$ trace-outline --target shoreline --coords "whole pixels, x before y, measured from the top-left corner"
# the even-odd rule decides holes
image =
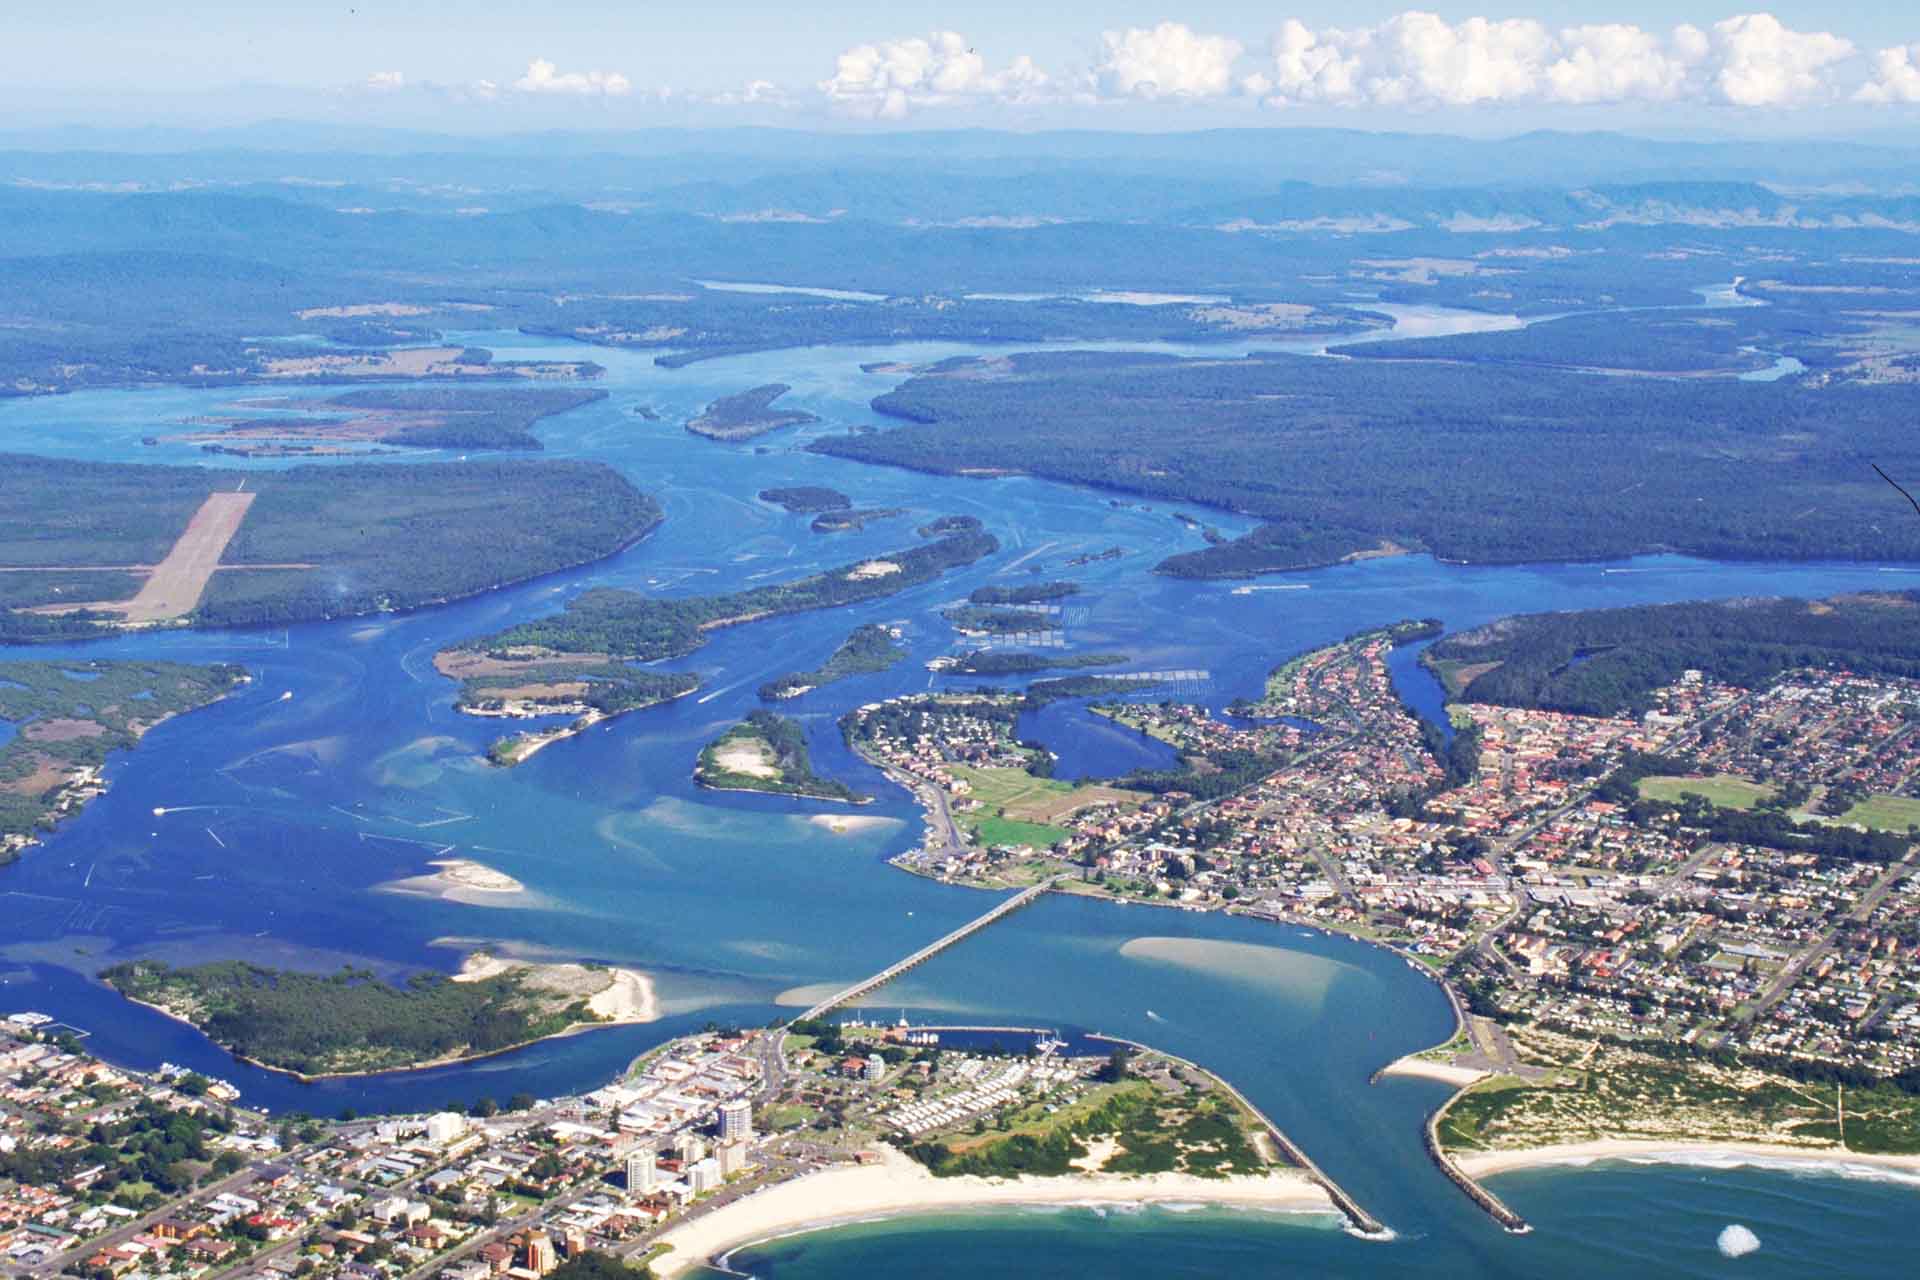
[[[804,1232],[845,1226],[858,1222],[950,1211],[1039,1206],[1175,1204],[1211,1204],[1332,1218],[1339,1216],[1331,1200],[1300,1171],[1286,1170],[1257,1177],[1203,1178],[1188,1174],[1081,1174],[1050,1178],[997,1179],[973,1176],[938,1178],[895,1149],[881,1145],[879,1164],[833,1167],[759,1190],[704,1216],[669,1228],[654,1241],[673,1248],[650,1263],[657,1276],[673,1276],[714,1262],[739,1249]]]
[[[612,968],[613,982],[594,999],[614,991],[624,995],[636,992],[632,1014],[616,1013],[601,1021],[573,1023],[563,1030],[482,1052],[444,1055],[422,1062],[357,1071],[309,1073],[252,1058],[208,1034],[207,1030],[187,1017],[161,1005],[135,997],[108,982],[102,984],[129,1002],[145,1007],[187,1027],[237,1061],[259,1069],[294,1078],[304,1084],[337,1079],[368,1078],[431,1070],[485,1060],[550,1040],[562,1039],[597,1030],[657,1021],[661,1012],[653,982],[647,974],[637,970]]]
[[[1769,1143],[1694,1139],[1596,1139],[1537,1147],[1487,1151],[1453,1151],[1448,1153],[1467,1176],[1477,1179],[1530,1169],[1560,1167],[1577,1168],[1608,1161],[1635,1163],[1696,1164],[1705,1163],[1778,1167],[1784,1163],[1835,1176],[1864,1176],[1871,1170],[1906,1172],[1920,1176],[1920,1154],[1908,1155],[1854,1152],[1843,1147],[1819,1147]]]

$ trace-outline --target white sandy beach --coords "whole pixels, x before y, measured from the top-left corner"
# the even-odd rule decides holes
[[[1581,1165],[1607,1160],[1725,1165],[1797,1163],[1838,1172],[1896,1171],[1920,1174],[1920,1155],[1887,1155],[1863,1154],[1832,1147],[1810,1147],[1756,1143],[1607,1139],[1507,1151],[1453,1152],[1457,1165],[1470,1176],[1479,1178],[1520,1169],[1559,1165]]]
[[[827,814],[816,814],[803,819],[810,825],[822,828],[833,834],[840,835],[856,834],[879,828],[902,825],[899,819],[885,817]]]
[[[1202,1178],[1183,1174],[1128,1175],[1088,1174],[1065,1177],[994,1179],[975,1177],[937,1178],[900,1152],[881,1146],[881,1164],[833,1168],[767,1189],[665,1233],[660,1239],[674,1248],[651,1263],[656,1275],[671,1275],[744,1245],[833,1224],[884,1217],[993,1206],[1156,1203],[1212,1204],[1300,1213],[1336,1213],[1325,1193],[1298,1171],[1286,1170],[1259,1177]]]
[[[624,968],[600,969],[578,964],[515,960],[478,950],[464,958],[454,982],[478,982],[516,969],[529,972],[532,986],[581,994],[594,990],[586,1004],[606,1025],[655,1021],[661,1013],[654,985],[645,973]]]
[[[1396,1076],[1430,1079],[1447,1083],[1463,1088],[1485,1078],[1489,1073],[1482,1070],[1443,1063],[1409,1054],[1382,1068],[1378,1074],[1383,1077]]]

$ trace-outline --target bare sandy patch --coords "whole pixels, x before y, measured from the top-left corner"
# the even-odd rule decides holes
[[[901,566],[895,562],[884,560],[874,560],[861,563],[848,572],[847,577],[854,580],[869,580],[887,577],[901,572]]]
[[[96,721],[60,718],[29,723],[20,732],[21,738],[38,742],[63,742],[98,737],[105,733],[104,727]]]
[[[723,770],[752,777],[772,779],[779,777],[781,772],[764,743],[755,739],[731,741],[715,750],[715,763]]]
[[[522,973],[527,988],[562,996],[584,998],[591,1013],[603,1024],[621,1024],[652,1021],[659,1017],[659,1006],[651,979],[640,971],[567,962],[556,963],[515,961],[487,952],[475,952],[465,958],[453,982],[477,982],[509,973]]]

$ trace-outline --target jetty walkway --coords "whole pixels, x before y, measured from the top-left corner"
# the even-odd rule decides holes
[[[1056,880],[1050,878],[1034,885],[998,903],[990,910],[874,975],[838,992],[800,1014],[794,1021],[806,1021],[819,1018],[841,1006],[856,1001],[979,931],[1033,902],[1052,888]]]

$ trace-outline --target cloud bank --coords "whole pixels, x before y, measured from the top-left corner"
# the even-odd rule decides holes
[[[1488,107],[1596,107],[1630,104],[1735,110],[1785,110],[1849,104],[1887,107],[1920,104],[1920,41],[1874,50],[1827,30],[1797,30],[1767,12],[1738,14],[1708,25],[1652,29],[1625,22],[1556,26],[1533,16],[1471,17],[1456,21],[1412,8],[1374,25],[1314,27],[1292,16],[1250,44],[1233,35],[1200,31],[1180,21],[1102,31],[1082,64],[1049,72],[1021,53],[994,66],[963,33],[945,29],[855,45],[836,56],[831,75],[805,88],[752,78],[739,89],[702,95],[653,90],[642,97],[889,121],[934,108],[1224,103],[1284,109],[1312,107],[1397,112]],[[502,85],[485,80],[452,86],[417,83],[396,69],[372,72],[361,88],[374,94],[421,89],[465,101],[627,98],[636,94],[630,78],[617,70],[562,70],[545,58],[534,58],[521,76]]]

